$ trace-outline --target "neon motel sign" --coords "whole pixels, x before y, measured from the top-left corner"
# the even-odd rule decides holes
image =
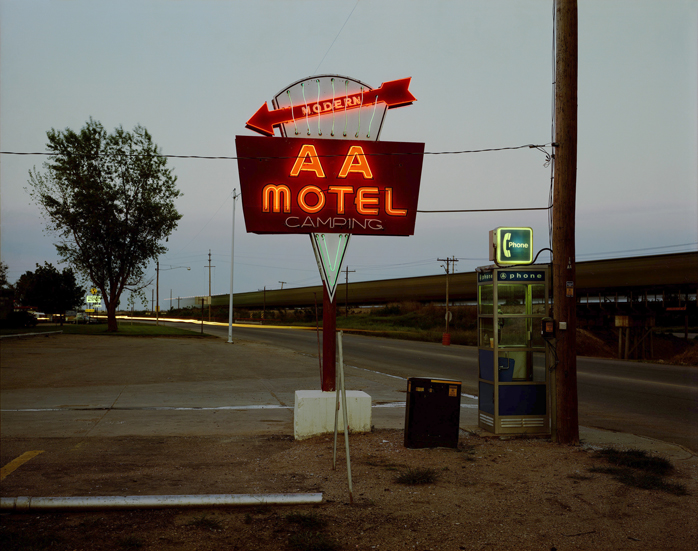
[[[362,235],[412,235],[414,231],[424,149],[424,143],[389,142],[236,136],[236,145],[244,215],[248,233],[346,233]]]

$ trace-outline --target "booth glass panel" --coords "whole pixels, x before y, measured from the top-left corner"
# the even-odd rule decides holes
[[[481,285],[479,288],[479,314],[492,315],[493,313],[493,285]]]
[[[547,315],[546,307],[545,294],[545,285],[531,285],[531,298],[532,308],[531,313],[534,315],[540,315],[544,316]]]
[[[492,339],[494,338],[493,319],[491,318],[480,318],[479,321],[480,330],[479,333],[479,346],[484,347],[493,347]]]
[[[499,356],[498,367],[499,382],[532,381],[532,352],[523,350],[519,351],[513,350],[500,350],[498,356]]]
[[[529,340],[529,318],[499,318],[500,334],[499,346],[510,347],[527,347]]]
[[[506,285],[498,284],[497,288],[498,296],[498,312],[501,314],[526,314],[526,286],[522,285]]]

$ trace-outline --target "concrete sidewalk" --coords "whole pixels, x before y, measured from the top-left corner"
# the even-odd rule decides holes
[[[316,357],[249,341],[237,340],[233,346],[220,339],[178,339],[55,335],[38,339],[5,340],[2,344],[1,438],[71,438],[207,436],[230,437],[261,435],[292,435],[294,395],[296,390],[319,389],[320,368]],[[346,370],[347,390],[363,390],[372,397],[372,424],[377,429],[404,429],[406,379],[347,365]],[[678,459],[689,459],[693,454],[680,446],[638,436],[582,427],[579,432],[584,445],[598,447],[617,446],[638,448]],[[461,429],[488,436],[477,428],[477,398],[463,394],[461,402]]]

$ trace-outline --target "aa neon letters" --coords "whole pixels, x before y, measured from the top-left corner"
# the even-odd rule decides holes
[[[296,199],[299,208],[305,213],[312,214],[320,212],[327,203],[327,193],[334,196],[336,214],[346,214],[347,196],[354,196],[353,202],[358,214],[366,216],[378,215],[381,204],[379,187],[375,186],[366,186],[356,187],[349,185],[331,185],[323,189],[315,185],[306,185],[298,191]],[[267,184],[262,190],[262,213],[291,213],[292,191],[286,184]],[[327,177],[316,149],[313,144],[303,144],[291,169],[289,177],[298,177],[304,172],[312,173],[318,178],[323,179]],[[336,178],[345,179],[354,172],[369,180],[374,178],[362,146],[351,145]],[[395,208],[393,204],[393,189],[386,187],[384,191],[384,199],[382,203],[385,213],[390,216],[407,216],[407,209]],[[287,227],[297,227],[287,223]]]
[[[320,159],[315,148],[312,144],[303,144],[289,176],[296,177],[303,171],[313,172],[319,178],[326,178]],[[367,179],[374,178],[362,147],[357,145],[350,147],[338,176],[340,178],[345,178],[351,173],[358,173],[363,175]]]

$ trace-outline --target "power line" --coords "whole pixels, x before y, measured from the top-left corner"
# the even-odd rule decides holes
[[[611,251],[600,252],[594,253],[589,253],[577,255],[579,257],[586,257],[600,255],[617,254],[622,253],[637,252],[648,251],[681,247],[690,247],[698,245],[698,242],[689,243],[663,246],[641,248]],[[693,252],[691,251],[685,251],[688,252]]]
[[[517,211],[524,211],[547,210],[552,209],[553,205],[551,204],[550,206],[546,207],[517,208],[497,209],[468,209],[446,210],[418,210],[415,212],[422,213],[464,213],[487,212],[494,212]]]
[[[332,48],[337,39],[341,33],[354,12],[359,3],[359,0],[357,0],[356,3],[349,14],[344,23],[335,37],[328,49],[325,53],[317,67],[314,73],[316,73],[324,61],[327,55]]]
[[[516,146],[467,150],[449,151],[404,152],[382,153],[365,153],[364,157],[375,156],[409,156],[420,155],[424,156],[429,155],[457,155],[475,153],[509,151],[523,149],[536,149],[548,155],[542,148],[557,145],[552,143],[538,145],[530,144]],[[223,156],[188,155],[160,154],[121,153],[117,154],[109,154],[109,156],[140,157],[151,157],[181,159],[222,160],[281,160],[296,159],[297,156],[263,157]],[[28,152],[0,151],[0,155],[35,156],[60,156],[60,153],[42,152]],[[345,157],[345,155],[335,154],[337,155],[322,155],[308,156],[315,158]],[[107,154],[97,153],[90,153],[88,154],[74,154],[78,155],[94,157],[107,156]]]

